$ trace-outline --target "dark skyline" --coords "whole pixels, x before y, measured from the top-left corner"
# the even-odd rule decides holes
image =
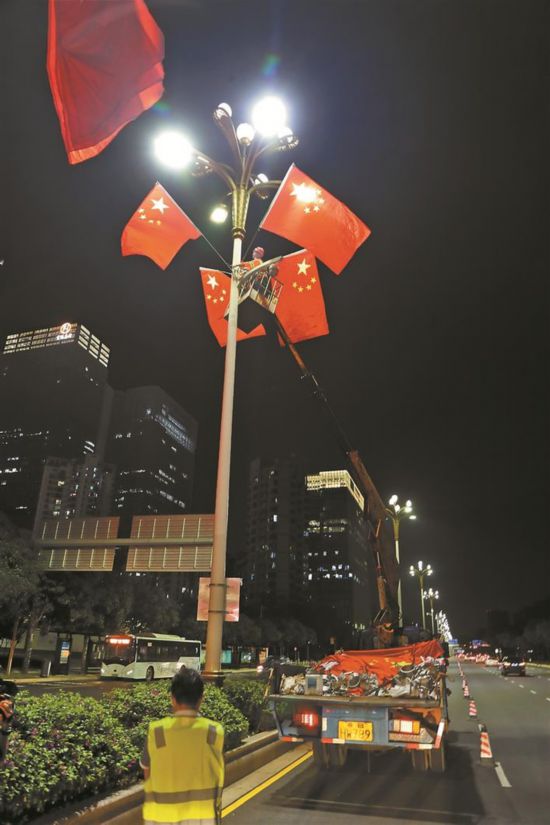
[[[180,126],[209,154],[226,159],[226,148],[210,117],[214,106],[227,99],[238,121],[248,119],[252,103],[265,92],[276,92],[288,101],[290,122],[302,140],[296,152],[273,158],[266,171],[279,178],[292,161],[350,207],[372,228],[372,234],[338,278],[319,263],[331,334],[298,347],[324,387],[337,414],[384,498],[395,492],[414,501],[419,520],[402,526],[405,607],[413,619],[419,611],[417,584],[405,572],[419,558],[431,562],[452,630],[468,634],[484,623],[486,608],[514,610],[550,594],[545,508],[548,486],[548,81],[545,73],[548,27],[546,2],[411,0],[348,2],[179,2],[148,0],[148,6],[166,37],[165,94],[160,104],[126,127],[98,157],[73,167],[67,163],[45,71],[47,0],[3,0],[0,17],[5,68],[1,168],[4,185],[0,237],[0,335],[68,321],[82,322],[111,347],[110,382],[117,388],[156,384],[171,394],[199,423],[194,510],[213,511],[224,351],[217,344],[207,324],[198,267],[220,264],[202,240],[186,245],[164,273],[146,258],[120,256],[120,232],[157,178],[226,257],[230,256],[230,236],[207,221],[210,207],[223,195],[220,183],[166,172],[154,159],[150,143],[161,127]],[[346,466],[316,401],[310,398],[293,362],[272,336],[238,344],[231,513],[243,513],[248,461],[255,456],[283,456],[293,452],[323,470]],[[268,256],[296,248],[268,233],[259,234]],[[248,219],[251,238],[265,206],[258,202]]]

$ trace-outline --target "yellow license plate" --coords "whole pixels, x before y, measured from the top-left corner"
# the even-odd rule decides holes
[[[346,740],[350,740],[370,742],[373,741],[373,723],[367,721],[363,722],[359,721],[346,721],[338,721],[338,738]]]

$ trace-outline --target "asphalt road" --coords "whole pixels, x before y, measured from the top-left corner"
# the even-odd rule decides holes
[[[493,825],[547,825],[550,821],[550,671],[536,671],[524,678],[500,676],[499,671],[472,664],[462,665],[472,696],[477,705],[478,719],[468,717],[469,701],[463,697],[462,682],[456,664],[451,664],[449,684],[453,692],[450,698],[451,730],[449,735],[448,764],[445,775],[413,772],[407,755],[402,752],[389,752],[371,760],[370,774],[363,754],[352,753],[345,768],[334,771],[320,771],[308,760],[224,818],[229,825],[256,825],[262,821],[271,825],[330,825],[359,822],[371,825],[405,825],[409,823],[485,823]],[[479,722],[487,726],[494,759],[481,764]]]

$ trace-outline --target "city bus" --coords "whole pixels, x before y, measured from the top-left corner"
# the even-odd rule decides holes
[[[136,634],[114,634],[106,637],[101,666],[101,678],[140,679],[151,681],[155,679],[170,678],[183,666],[196,670],[200,670],[201,642],[196,640],[189,640],[179,636],[145,632]]]

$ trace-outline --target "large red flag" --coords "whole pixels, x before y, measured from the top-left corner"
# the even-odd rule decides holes
[[[220,346],[225,346],[227,342],[227,327],[228,323],[224,316],[229,301],[231,281],[228,275],[216,270],[200,268],[201,276],[208,322]],[[260,324],[248,333],[237,328],[237,341],[266,335],[264,326]]]
[[[96,156],[109,144],[123,127],[157,102],[163,95],[163,77],[164,37],[142,0],[49,0],[49,17],[47,67],[51,89],[69,162],[74,164]]]
[[[314,256],[306,250],[302,250],[285,257],[277,264],[278,270],[276,277],[283,285],[275,312],[290,340],[294,343],[328,334],[329,330],[326,314],[324,299]]]
[[[293,164],[288,171],[272,201],[269,210],[259,226],[306,248],[322,261],[336,274],[340,273],[360,246],[370,234],[370,230],[351,210],[302,172]]]
[[[158,181],[124,228],[121,239],[122,256],[137,254],[149,257],[162,269],[166,269],[181,247],[189,240],[199,238],[201,233],[186,214],[171,197]]]

